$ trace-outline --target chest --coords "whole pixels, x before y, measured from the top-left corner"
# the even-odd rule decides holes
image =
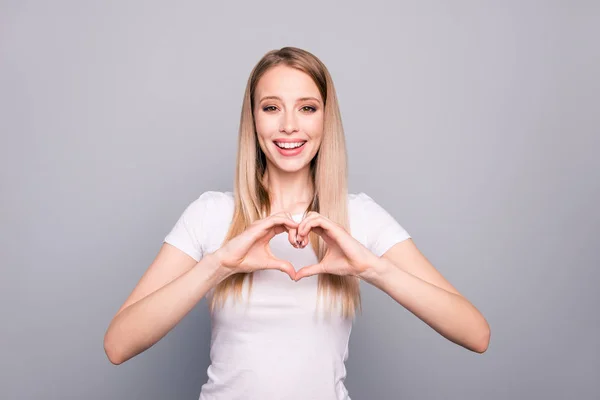
[[[215,310],[212,317],[213,327],[217,327],[219,331],[229,331],[254,333],[259,332],[265,333],[264,338],[284,333],[292,339],[298,334],[298,341],[309,330],[314,334],[332,337],[345,337],[349,333],[351,322],[341,317],[337,308],[330,310],[327,301],[319,297],[318,276],[307,277],[297,282],[291,280],[288,275],[278,270],[263,270],[254,272],[251,286],[245,279],[241,298],[236,300],[230,296],[224,306]],[[287,234],[281,234],[274,237],[270,244],[271,250],[275,257],[289,261],[296,270],[318,262],[316,255],[310,246],[300,249],[292,248],[287,239]]]

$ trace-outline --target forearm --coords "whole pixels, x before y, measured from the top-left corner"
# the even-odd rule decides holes
[[[215,259],[209,255],[204,258],[187,272],[163,287],[121,311],[113,320],[107,331],[104,342],[105,350],[111,362],[118,364],[122,363],[151,347],[163,337],[190,312],[208,291],[227,276]]]
[[[403,270],[385,258],[378,258],[362,279],[380,289],[447,339],[470,350],[481,353],[487,349],[490,334],[489,325],[481,313],[464,297],[447,291],[423,280]]]

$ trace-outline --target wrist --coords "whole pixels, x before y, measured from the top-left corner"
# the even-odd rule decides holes
[[[222,261],[221,254],[217,251],[212,253],[206,254],[203,258],[206,262],[208,264],[207,267],[210,271],[212,276],[216,279],[218,283],[227,278],[231,275],[231,269],[224,266]]]
[[[359,278],[377,287],[381,287],[382,283],[387,279],[390,273],[395,266],[388,260],[374,255],[367,268],[360,275],[359,273]]]

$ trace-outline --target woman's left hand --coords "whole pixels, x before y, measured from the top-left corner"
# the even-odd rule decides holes
[[[297,231],[297,238],[302,248],[309,244],[308,234],[312,231],[321,236],[327,245],[327,249],[322,261],[316,264],[304,267],[300,269],[296,272],[296,281],[305,277],[321,273],[328,273],[342,276],[347,275],[362,277],[376,261],[377,257],[353,237],[341,226],[316,212],[309,212],[306,217],[299,225]]]

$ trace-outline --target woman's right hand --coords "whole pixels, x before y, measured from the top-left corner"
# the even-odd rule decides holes
[[[287,231],[290,244],[297,249],[296,234],[299,223],[294,221],[289,213],[279,213],[257,221],[253,223],[243,232],[230,240],[217,250],[214,254],[220,265],[227,270],[228,274],[245,273],[266,269],[277,269],[288,274],[293,281],[295,277],[296,271],[290,262],[276,258],[272,253],[269,246],[270,240],[276,235]]]

